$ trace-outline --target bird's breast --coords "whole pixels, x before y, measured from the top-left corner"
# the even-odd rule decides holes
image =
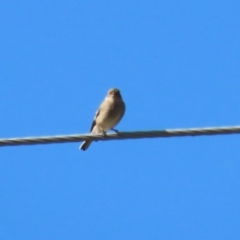
[[[109,101],[102,105],[100,109],[100,113],[96,120],[96,124],[105,131],[107,131],[115,126],[119,122],[123,115],[125,110],[125,106],[123,101]]]

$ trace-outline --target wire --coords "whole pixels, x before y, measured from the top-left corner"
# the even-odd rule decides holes
[[[62,143],[73,142],[78,142],[86,140],[100,141],[111,140],[139,139],[142,138],[154,138],[190,136],[215,135],[230,134],[235,134],[240,133],[240,126],[232,126],[228,127],[216,127],[200,128],[178,129],[155,130],[151,131],[141,131],[127,132],[123,132],[108,134],[106,136],[90,134],[63,135],[52,136],[36,137],[12,138],[0,139],[0,147],[3,146],[29,145],[40,144]]]

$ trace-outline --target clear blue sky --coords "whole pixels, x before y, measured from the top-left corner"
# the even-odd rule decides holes
[[[0,2],[0,60],[1,138],[88,133],[94,114],[109,88],[116,87],[120,89],[127,106],[125,117],[117,127],[118,131],[149,130],[158,129],[240,125],[239,97],[240,87],[240,0],[182,1],[173,0],[165,1],[85,1],[48,1],[17,0]],[[146,239],[182,240],[203,239],[240,239],[240,135],[235,135],[206,137],[132,140],[97,142],[86,152],[78,151],[79,143],[10,147],[0,147],[0,239],[7,240],[32,239],[36,240],[95,239],[99,240]]]

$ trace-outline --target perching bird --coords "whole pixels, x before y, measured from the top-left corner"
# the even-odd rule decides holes
[[[119,90],[115,88],[109,90],[107,95],[97,111],[90,130],[92,134],[96,134],[100,133],[104,136],[109,129],[113,130],[117,132],[114,128],[120,121],[122,118],[125,112],[125,105],[124,101],[123,101]],[[86,140],[81,144],[80,149],[85,151],[90,145],[92,141],[90,140]]]

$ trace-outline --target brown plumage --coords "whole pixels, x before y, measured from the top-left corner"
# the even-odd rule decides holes
[[[115,88],[109,90],[107,95],[97,111],[91,127],[90,132],[95,134],[98,133],[104,134],[109,130],[113,128],[119,123],[123,116],[125,112],[125,105],[124,101],[123,101],[119,90]],[[88,141],[85,141],[81,144],[80,149],[85,151],[90,145],[92,141],[86,140]]]

